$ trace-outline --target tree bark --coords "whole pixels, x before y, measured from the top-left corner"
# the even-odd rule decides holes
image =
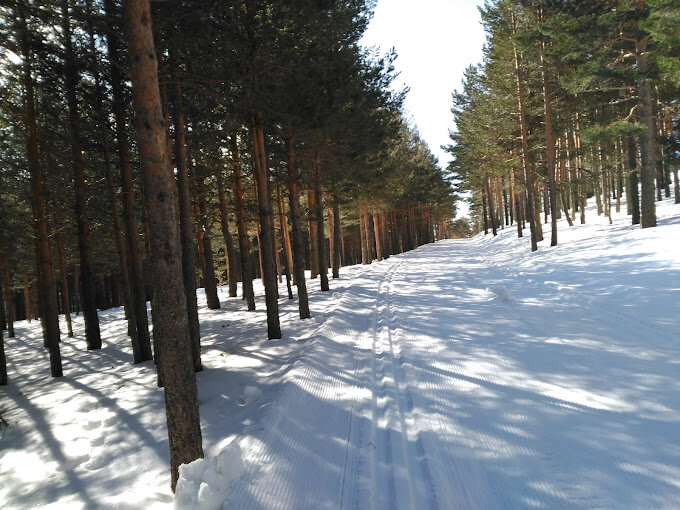
[[[640,212],[639,185],[638,164],[638,150],[633,135],[627,137],[628,149],[628,156],[627,160],[628,168],[628,178],[629,198],[631,202],[632,220],[632,225],[636,225],[640,224],[641,215]]]
[[[379,219],[379,215],[377,213],[373,213],[373,221],[374,231],[376,246],[376,257],[378,261],[382,261],[383,259],[382,251],[381,232]]]
[[[548,192],[550,205],[551,221],[551,246],[555,246],[558,244],[557,223],[558,212],[555,179],[556,164],[555,163],[555,143],[553,127],[553,117],[550,86],[547,65],[544,58],[545,42],[541,36],[541,49],[540,58],[543,87],[544,110],[546,137],[546,145],[548,184]]]
[[[42,303],[42,324],[44,345],[48,348],[52,377],[59,377],[63,375],[59,343],[60,339],[58,317],[56,290],[50,247],[43,187],[44,187],[40,158],[38,121],[35,109],[34,87],[31,67],[32,57],[26,18],[26,6],[20,2],[17,6],[17,37],[23,59],[24,104],[27,133],[26,142],[26,149],[31,186],[31,194],[38,280],[38,286]]]
[[[235,208],[237,222],[237,226],[241,264],[242,286],[243,295],[247,303],[247,307],[249,311],[255,310],[255,303],[253,285],[253,273],[250,255],[247,227],[245,221],[245,210],[243,196],[241,168],[240,164],[236,133],[232,133],[230,136],[231,149],[234,167],[233,171]]]
[[[491,225],[492,232],[493,236],[497,236],[497,227],[496,214],[495,201],[492,192],[490,184],[491,177],[486,177],[484,180],[484,184],[486,192],[489,214]]]
[[[73,175],[73,184],[75,200],[74,208],[77,226],[79,254],[81,276],[81,289],[87,349],[92,350],[100,349],[102,345],[96,301],[96,283],[91,264],[91,241],[88,208],[87,185],[80,130],[80,120],[78,110],[78,102],[76,90],[78,81],[78,71],[71,40],[70,17],[68,13],[69,0],[62,0],[62,34],[65,51],[64,55],[65,85],[70,132],[71,160]]]
[[[240,275],[233,239],[229,226],[226,198],[222,169],[217,169],[216,174],[220,214],[220,221],[222,233],[225,245],[225,249],[227,262],[227,271],[229,290],[229,297],[237,297],[237,285]]]
[[[334,241],[333,260],[332,275],[335,279],[339,278],[339,271],[341,264],[341,253],[342,249],[341,232],[340,212],[338,203],[334,200],[333,205],[333,219],[334,227],[333,231]]]
[[[359,224],[360,228],[361,248],[361,252],[362,264],[366,265],[371,263],[371,259],[370,250],[368,242],[367,221],[366,223],[367,212],[365,211],[366,207],[364,206],[359,206]]]
[[[323,207],[323,198],[321,189],[320,174],[320,155],[316,154],[313,166],[314,196],[314,216],[316,229],[317,246],[318,266],[320,278],[320,285],[321,291],[329,291],[328,270],[328,257],[326,247]]]
[[[530,223],[531,241],[531,252],[538,250],[537,241],[536,222],[534,213],[533,194],[533,188],[528,141],[527,127],[525,111],[525,90],[524,81],[522,77],[522,63],[520,54],[515,45],[513,44],[518,101],[520,117],[522,155],[524,171],[525,185],[527,197],[527,217]],[[515,31],[514,25],[515,21],[513,15],[513,35]]]
[[[263,269],[263,281],[265,289],[265,299],[267,316],[268,338],[273,339],[281,338],[278,303],[278,288],[273,237],[273,218],[269,188],[269,180],[264,141],[264,132],[262,126],[263,117],[261,112],[256,112],[251,119],[252,125],[251,129],[255,160],[254,175],[257,186],[257,193],[261,232],[261,243],[259,247],[262,255]]]
[[[280,185],[277,183],[276,187],[277,191],[277,200],[280,223],[283,237],[285,253],[285,265],[288,277],[292,277],[293,273],[293,259],[292,246],[288,226],[287,216],[285,212],[285,205],[283,197],[281,193]]]
[[[279,217],[284,247],[285,256],[284,261],[288,298],[293,299],[294,297],[292,292],[291,281],[293,273],[293,266],[292,249],[288,229],[287,218],[285,212],[285,206],[281,192],[280,185],[276,183],[277,203]]]
[[[144,360],[138,338],[133,295],[131,286],[120,218],[113,167],[111,160],[111,150],[108,132],[109,128],[107,117],[104,108],[104,94],[100,76],[101,72],[98,62],[95,62],[95,100],[97,121],[99,126],[104,154],[104,162],[107,185],[107,190],[111,204],[111,213],[113,220],[113,228],[114,240],[118,257],[118,268],[123,288],[123,298],[125,313],[128,324],[128,334],[131,338],[131,344],[133,352],[133,359],[136,364]],[[92,56],[96,56],[96,46],[95,31],[93,22],[92,1],[87,0],[87,22],[89,50]],[[71,328],[70,313],[66,313],[67,323],[69,327],[69,336],[73,336]],[[62,288],[66,279],[64,274],[62,278]],[[66,296],[68,296],[68,286],[66,286]],[[59,266],[63,266],[62,259]]]
[[[173,70],[173,121],[175,129],[175,146],[176,184],[179,212],[179,221],[181,245],[181,270],[186,307],[189,336],[191,345],[192,359],[195,371],[202,371],[200,339],[200,326],[198,316],[196,289],[197,288],[193,238],[194,234],[194,227],[192,221],[191,207],[192,209],[186,154],[186,136],[181,85],[178,72]]]
[[[318,251],[317,226],[314,213],[316,205],[314,190],[307,190],[308,214],[309,252],[310,256],[309,260],[310,270],[310,278],[315,279],[319,274],[319,267],[318,262],[319,258]]]
[[[286,141],[287,151],[287,165],[289,200],[289,206],[291,218],[293,267],[295,278],[295,283],[298,290],[299,314],[301,319],[310,318],[310,313],[305,278],[304,251],[304,243],[301,228],[300,221],[299,191],[297,183],[297,173],[293,138],[289,137]]]
[[[648,75],[647,48],[649,41],[649,36],[645,36],[636,41],[636,53],[637,67],[640,74],[638,85],[638,90],[641,107],[640,112],[640,118],[645,130],[640,135],[641,165],[640,169],[641,201],[640,209],[641,215],[641,228],[656,227],[655,183],[654,182],[657,155],[656,140],[656,130],[651,91]],[[636,11],[642,15],[645,9],[644,0],[637,0]]]
[[[220,309],[220,304],[217,292],[217,284],[215,274],[215,269],[211,238],[208,217],[203,176],[199,175],[196,178],[196,186],[198,197],[200,228],[202,231],[202,242],[204,257],[203,280],[208,309]]]
[[[64,304],[64,312],[67,325],[67,335],[72,338],[74,336],[70,311],[70,300],[69,291],[64,260],[64,253],[62,239],[60,232],[55,234],[59,265],[61,280],[62,293]]]
[[[146,285],[138,243],[138,226],[135,202],[135,194],[130,157],[130,145],[127,132],[126,111],[123,78],[122,72],[119,67],[121,50],[117,27],[111,26],[106,33],[109,59],[111,63],[110,70],[112,97],[112,105],[115,119],[121,184],[121,193],[123,208],[123,217],[125,225],[125,236],[132,302],[130,307],[134,309],[134,317],[139,348],[139,362],[153,359],[148,322],[146,298]],[[109,19],[114,18],[116,9],[114,0],[104,0],[105,12]]]
[[[172,181],[168,172],[169,158],[159,94],[156,57],[154,49],[149,0],[125,0],[125,17],[128,39],[129,65],[133,88],[133,99],[136,117],[138,143],[145,184],[145,198],[147,205],[152,253],[155,327],[154,337],[158,339],[162,356],[159,363],[164,384],[171,467],[171,486],[174,491],[178,477],[178,467],[203,456],[196,381],[193,366],[182,272],[182,254],[177,214]]]
[[[12,295],[8,260],[6,255],[3,255],[2,259],[2,263],[4,295],[3,295],[5,303],[6,312],[5,316],[7,325],[8,337],[10,338],[15,337],[14,323],[16,319],[16,314],[14,306],[14,301]]]

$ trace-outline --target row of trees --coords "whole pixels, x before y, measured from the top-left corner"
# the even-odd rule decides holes
[[[62,375],[58,313],[65,314],[69,336],[74,336],[70,313],[83,311],[86,348],[95,351],[103,345],[97,309],[124,304],[134,363],[155,359],[159,384],[165,387],[173,489],[179,465],[202,456],[194,371],[202,370],[196,287],[204,286],[209,309],[221,308],[216,284],[226,281],[233,298],[240,280],[245,307],[256,309],[252,280],[259,275],[264,284],[269,338],[280,338],[279,285],[285,277],[290,300],[295,287],[301,319],[310,317],[305,269],[328,291],[328,269],[336,279],[342,264],[368,263],[446,236],[455,210],[452,188],[426,145],[404,121],[400,110],[403,94],[390,91],[393,55],[381,56],[357,44],[371,16],[371,1],[335,1],[171,0],[149,4],[148,0],[27,0],[13,0],[0,6],[0,87],[0,212],[1,322],[12,337],[16,318],[39,318],[54,377]],[[0,384],[8,383],[3,344],[0,339]],[[152,302],[153,337],[149,334],[147,302]]]
[[[680,202],[678,183],[678,131],[680,80],[680,38],[676,28],[680,22],[680,7],[675,0],[611,0],[595,2],[580,0],[496,0],[487,2],[481,12],[487,35],[484,63],[467,69],[462,90],[453,94],[453,112],[457,127],[448,150],[455,156],[450,168],[461,181],[461,187],[472,192],[472,210],[479,229],[490,230],[515,222],[521,237],[523,225],[530,224],[532,251],[542,239],[541,209],[550,220],[552,246],[557,245],[557,220],[564,216],[571,226],[578,214],[584,224],[586,198],[596,196],[598,214],[611,215],[612,208],[620,211],[623,195],[633,222],[643,228],[656,226],[655,202],[671,195],[671,182],[676,203]]]

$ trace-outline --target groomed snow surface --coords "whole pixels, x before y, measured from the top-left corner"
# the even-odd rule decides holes
[[[588,225],[560,226],[560,245],[550,249],[548,237],[532,255],[526,238],[517,240],[514,226],[492,236],[438,242],[369,266],[345,268],[329,293],[316,292],[317,280],[310,281],[313,320],[298,321],[296,303],[281,298],[283,340],[267,341],[262,298],[257,312],[246,312],[240,299],[229,299],[221,289],[222,311],[209,311],[199,295],[204,370],[198,376],[205,459],[182,467],[176,500],[171,493],[163,392],[156,387],[152,362],[133,366],[121,309],[100,313],[105,348],[97,352],[85,351],[82,316],[75,318],[76,339],[62,338],[65,377],[51,380],[38,322],[16,324],[17,338],[6,340],[10,385],[1,389],[0,413],[10,425],[0,433],[0,508],[131,508],[316,509],[680,508],[680,207],[667,200],[658,207],[659,228],[642,230],[631,226],[622,214],[611,224],[588,209]]]

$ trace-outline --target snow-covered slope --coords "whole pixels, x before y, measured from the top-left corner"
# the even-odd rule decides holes
[[[589,210],[588,225],[560,226],[560,245],[551,249],[545,241],[533,255],[511,227],[492,237],[439,242],[367,267],[346,267],[330,293],[311,293],[313,320],[299,322],[294,303],[281,299],[284,339],[266,342],[264,312],[244,312],[241,300],[223,297],[223,311],[209,311],[199,296],[205,371],[198,376],[206,461],[182,470],[176,507],[316,509],[323,508],[425,509],[432,508],[680,508],[680,253],[680,207],[665,201],[659,208],[659,228],[643,230],[628,226],[625,216],[608,225]],[[81,317],[75,321],[76,340],[63,338],[64,379],[51,380],[37,322],[17,324],[17,339],[5,339],[11,385],[0,390],[0,411],[10,425],[0,436],[0,498],[3,508],[167,508],[172,506],[162,390],[156,389],[152,364],[133,365],[120,309],[101,314],[106,347],[100,352],[85,352]]]

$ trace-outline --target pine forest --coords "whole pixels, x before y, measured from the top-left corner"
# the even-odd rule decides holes
[[[680,351],[680,5],[677,0],[451,0],[449,7],[485,39],[479,63],[469,59],[439,107],[451,124],[442,144],[429,138],[410,88],[437,81],[436,69],[411,84],[405,72],[426,45],[446,55],[469,52],[470,36],[452,19],[448,47],[437,48],[433,26],[420,26],[421,17],[441,17],[442,1],[354,0],[1,0],[0,9],[0,507],[7,508],[309,509],[678,508],[680,389],[676,361]],[[383,18],[396,36],[379,47],[365,43],[366,34]],[[462,18],[474,3],[477,19]],[[434,68],[452,67],[446,56]]]

